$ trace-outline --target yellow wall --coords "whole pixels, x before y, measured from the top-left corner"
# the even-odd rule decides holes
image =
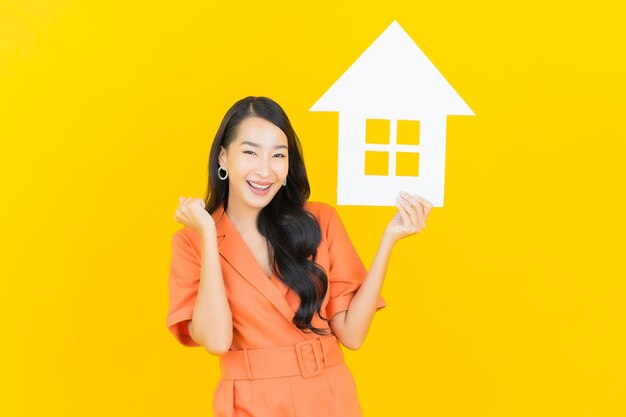
[[[229,105],[246,95],[268,95],[284,106],[302,140],[315,200],[336,202],[337,114],[307,112],[311,106],[394,19],[398,21],[474,111],[475,117],[448,117],[445,207],[433,210],[424,233],[397,244],[383,292],[389,307],[378,313],[363,348],[345,353],[357,381],[365,416],[625,416],[626,366],[624,356],[624,211],[625,7],[620,0],[602,1],[360,2],[283,2],[219,3],[210,1],[168,2],[140,1],[0,0],[0,156],[2,207],[0,312],[2,320],[0,416],[145,416],[210,415],[211,398],[219,373],[216,359],[203,350],[180,347],[165,327],[171,234],[181,226],[172,219],[180,196],[204,196],[208,147]],[[374,255],[378,238],[394,208],[339,207],[339,211],[366,265]]]

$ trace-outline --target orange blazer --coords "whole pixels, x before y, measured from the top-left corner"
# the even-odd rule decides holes
[[[267,277],[221,206],[212,215],[216,225],[220,262],[227,296],[232,314],[233,326],[233,339],[231,350],[256,349],[294,345],[302,340],[316,336],[299,329],[291,322],[299,305],[299,297],[275,276]],[[316,262],[326,271],[329,283],[321,311],[329,319],[338,312],[347,310],[350,303],[366,276],[367,272],[354,247],[335,209],[326,203],[309,202],[304,207],[318,219],[322,233],[322,240],[318,248]],[[188,227],[183,227],[172,236],[172,257],[169,278],[170,305],[167,315],[167,327],[178,341],[185,346],[199,346],[189,335],[187,321],[192,318],[200,280],[201,243],[199,233]],[[329,328],[328,324],[315,315],[312,322],[317,328]],[[379,295],[377,311],[386,306],[384,299]]]

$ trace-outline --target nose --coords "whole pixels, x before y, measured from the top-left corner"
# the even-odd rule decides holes
[[[270,164],[267,158],[259,158],[259,161],[256,168],[256,174],[263,178],[265,178],[269,176],[270,170]]]

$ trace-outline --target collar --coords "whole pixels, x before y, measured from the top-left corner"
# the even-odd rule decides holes
[[[268,279],[263,270],[234,225],[230,220],[222,204],[211,214],[216,224],[216,232],[218,244],[218,249],[221,257],[236,270],[238,274],[269,300],[274,307],[291,323],[296,313],[291,308],[288,302],[277,286]],[[279,279],[274,276],[273,279]]]

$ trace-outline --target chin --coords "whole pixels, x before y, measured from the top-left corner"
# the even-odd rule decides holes
[[[248,189],[244,190],[244,200],[247,206],[255,208],[261,209],[268,205],[280,190],[280,188],[274,189],[275,185],[272,185],[268,191],[267,195],[258,195],[254,193]]]

